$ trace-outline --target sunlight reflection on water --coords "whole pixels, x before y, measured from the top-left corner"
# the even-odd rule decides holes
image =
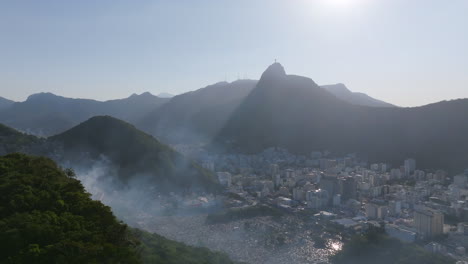
[[[334,251],[338,251],[342,249],[342,243],[340,242],[332,242],[329,244],[329,248]]]

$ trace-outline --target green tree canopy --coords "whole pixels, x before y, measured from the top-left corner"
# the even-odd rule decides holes
[[[191,247],[139,230],[131,229],[116,219],[110,208],[97,201],[92,200],[80,182],[73,177],[72,171],[63,171],[51,159],[40,157],[33,157],[22,154],[11,154],[0,158],[0,263],[146,263],[179,264],[186,263],[232,263],[224,254],[210,252],[208,249]]]

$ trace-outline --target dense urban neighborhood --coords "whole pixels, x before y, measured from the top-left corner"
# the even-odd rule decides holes
[[[407,243],[416,243],[432,254],[448,256],[462,263],[468,262],[466,251],[468,247],[468,187],[468,170],[457,175],[449,175],[443,170],[427,171],[417,166],[417,161],[411,158],[406,159],[400,166],[394,166],[384,163],[367,164],[352,154],[337,158],[326,152],[314,152],[307,156],[294,155],[283,149],[277,148],[270,148],[257,155],[212,155],[179,146],[179,150],[198,159],[205,168],[216,171],[218,180],[225,188],[224,204],[231,208],[230,212],[212,217],[220,222],[227,222],[245,218],[255,219],[255,213],[247,211],[263,210],[258,216],[258,225],[265,221],[266,212],[263,206],[297,218],[297,224],[308,226],[310,228],[299,231],[306,235],[305,230],[311,231],[316,223],[323,226],[323,230],[341,230],[336,232],[330,231],[329,237],[339,234],[345,237],[366,232],[369,226],[383,227],[387,235]],[[291,229],[297,228],[292,221]],[[315,238],[315,244],[320,242]]]

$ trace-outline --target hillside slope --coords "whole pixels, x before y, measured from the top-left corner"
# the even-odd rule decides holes
[[[406,157],[415,157],[421,168],[460,170],[468,165],[468,117],[468,99],[449,101],[413,108],[366,107],[354,105],[339,99],[320,87],[308,78],[286,74],[281,64],[274,64],[267,69],[254,89],[236,110],[213,142],[222,150],[255,153],[269,147],[282,147],[294,152],[308,154],[312,151],[328,149],[336,153],[358,153],[372,161],[379,161],[400,164]]]
[[[175,96],[166,104],[144,117],[137,125],[145,131],[160,138],[165,142],[178,143],[187,143],[205,141],[211,140],[219,131],[232,113],[250,92],[256,84],[256,81],[250,80],[241,80],[230,83],[223,82],[208,86],[204,88],[194,91]]]
[[[116,166],[119,180],[124,183],[136,178],[147,180],[159,189],[168,191],[174,188],[189,189],[217,190],[218,186],[212,174],[160,142],[150,135],[136,129],[133,125],[109,116],[96,116],[61,134],[49,138],[49,142],[63,144],[64,159],[78,162],[85,152],[93,161],[103,156],[109,159]]]
[[[34,136],[25,134],[7,126],[0,124],[0,155],[4,155],[10,153],[16,152],[31,153],[36,152],[35,154],[39,153],[43,150],[45,150],[45,146],[43,144],[45,141]]]
[[[1,97],[0,98],[0,111],[9,107],[14,103],[14,101]]]
[[[115,218],[110,208],[97,201],[93,201],[78,180],[74,179],[72,171],[62,171],[52,160],[41,157],[32,157],[21,154],[11,154],[0,158],[0,215],[0,263],[129,263],[192,264],[202,263],[211,264],[233,263],[223,254],[210,252],[208,249],[191,247],[144,231],[131,229]]]
[[[396,107],[389,103],[373,98],[366,94],[357,92],[353,92],[348,89],[344,84],[339,83],[339,84],[330,85],[326,85],[320,86],[329,92],[333,94],[340,99],[355,105],[367,106],[378,107]]]

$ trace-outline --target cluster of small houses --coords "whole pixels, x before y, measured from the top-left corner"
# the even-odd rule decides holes
[[[384,221],[387,234],[406,242],[412,242],[420,240],[430,241],[434,238],[444,234],[450,237],[446,244],[431,242],[425,247],[432,252],[456,255],[457,259],[468,260],[465,250],[468,246],[468,170],[463,174],[454,176],[451,184],[447,183],[448,176],[444,171],[426,172],[416,169],[416,161],[408,158],[400,168],[392,169],[387,164],[372,164],[369,169],[357,165],[352,158],[345,158],[338,161],[330,159],[318,159],[318,168],[302,167],[293,169],[287,168],[281,170],[278,164],[270,164],[267,172],[260,176],[250,173],[232,175],[228,172],[217,172],[218,180],[228,191],[259,202],[265,202],[291,212],[308,209],[321,210],[320,216],[345,229],[354,232],[365,229],[369,224],[379,225]],[[448,225],[444,221],[444,215],[456,217],[460,222]],[[405,185],[403,181],[412,181],[415,185]]]

